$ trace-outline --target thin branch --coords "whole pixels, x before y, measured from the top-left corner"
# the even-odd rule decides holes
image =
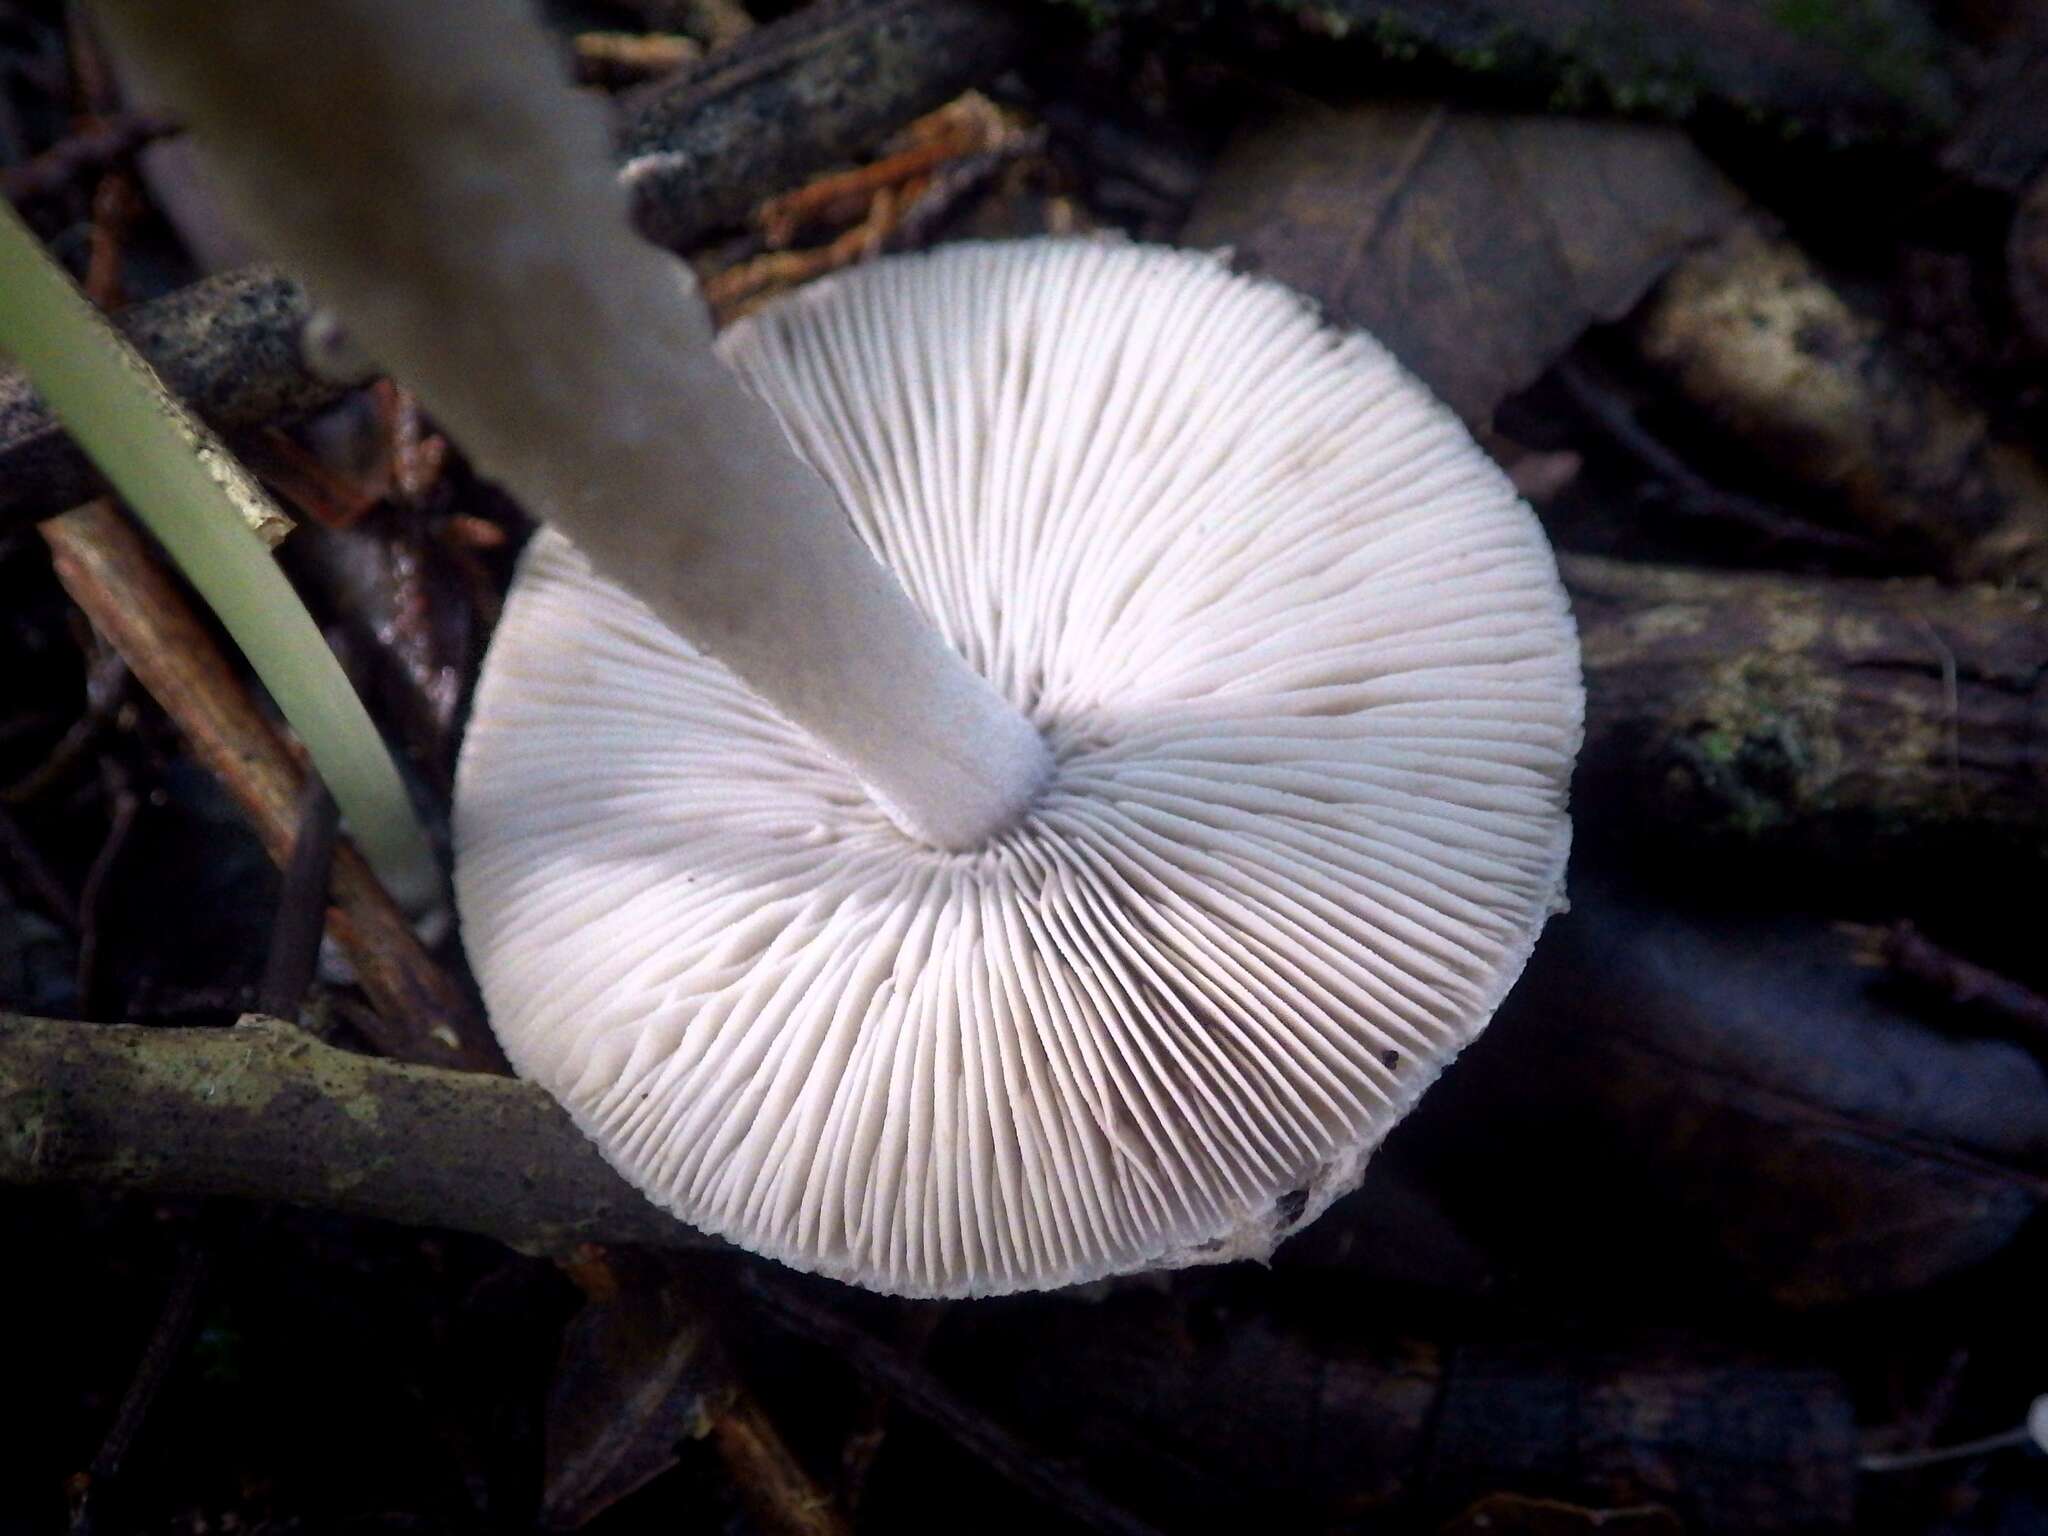
[[[97,629],[120,652],[140,682],[176,722],[196,756],[219,780],[247,817],[272,859],[282,867],[290,858],[299,822],[299,799],[305,775],[274,726],[255,706],[234,669],[155,555],[115,509],[102,501],[41,525],[60,580]],[[374,1043],[403,1059],[492,1071],[500,1061],[476,1008],[440,970],[352,844],[337,848],[328,924],[385,1024]]]
[[[121,164],[147,145],[174,132],[176,126],[164,118],[143,114],[120,114],[94,122],[24,163],[0,168],[0,196],[17,205],[62,194],[87,177]]]
[[[75,1185],[154,1196],[215,1196],[299,1205],[407,1224],[476,1232],[527,1252],[566,1253],[584,1241],[675,1248],[705,1246],[710,1240],[657,1209],[619,1178],[540,1087],[499,1076],[404,1065],[337,1049],[286,1023],[254,1016],[232,1029],[83,1024],[0,1014],[0,1184]]]
[[[107,1435],[84,1477],[74,1482],[74,1504],[70,1527],[71,1536],[92,1536],[129,1451],[160,1388],[190,1343],[198,1318],[209,1267],[204,1250],[193,1242],[183,1247],[160,1313]]]
[[[257,1002],[260,1010],[280,1018],[296,1018],[315,973],[327,906],[327,894],[339,826],[339,813],[331,795],[316,777],[308,777],[301,790],[291,852],[284,866],[278,908]]]
[[[1881,933],[1877,952],[1895,973],[2028,1045],[2036,1054],[2048,1059],[2048,997],[2009,977],[1974,962],[1925,937],[1911,922],[1899,921]]]

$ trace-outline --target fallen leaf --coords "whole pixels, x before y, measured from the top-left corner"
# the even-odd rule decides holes
[[[1532,382],[1593,323],[1618,318],[1689,248],[1710,236],[1741,206],[1740,196],[1677,130],[1649,125],[1465,113],[1440,106],[1369,105],[1294,109],[1246,133],[1227,150],[1182,235],[1185,244],[1232,248],[1240,265],[1288,284],[1318,300],[1333,319],[1374,333],[1471,425],[1484,428],[1502,397]]]

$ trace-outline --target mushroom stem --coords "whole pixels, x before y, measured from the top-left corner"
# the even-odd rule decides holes
[[[117,44],[146,61],[150,82],[201,140],[235,215],[334,308],[372,355],[413,386],[480,468],[569,535],[595,565],[842,762],[907,833],[942,849],[971,849],[1014,822],[1049,775],[1050,754],[1035,728],[944,641],[867,549],[816,472],[796,455],[768,408],[745,391],[711,352],[711,325],[685,267],[631,232],[625,194],[609,173],[600,108],[562,83],[548,41],[522,7],[499,0],[313,0],[287,7],[260,0],[102,0],[100,10]]]

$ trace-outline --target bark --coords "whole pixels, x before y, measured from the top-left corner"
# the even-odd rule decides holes
[[[738,218],[760,198],[865,149],[890,131],[1008,63],[1023,47],[1022,31],[1009,13],[984,0],[839,0],[758,29],[680,80],[652,89],[628,108],[619,143],[643,226],[666,244],[685,248]],[[368,375],[365,368],[311,370],[301,340],[313,306],[297,283],[270,268],[254,268],[213,278],[125,312],[116,320],[176,393],[216,429],[229,432],[319,408]],[[0,370],[0,530],[55,514],[99,492],[100,480],[15,371]]]
[[[639,227],[656,242],[680,248],[719,226],[737,223],[761,198],[835,162],[851,159],[906,122],[1003,69],[1024,51],[1024,27],[1018,15],[986,0],[822,0],[754,33],[677,77],[646,89],[631,101],[620,139],[623,177],[634,192]]]
[[[1647,823],[1688,842],[1767,847],[1854,859],[1960,853],[1991,845],[2026,861],[2048,854],[2048,607],[2033,595],[1982,588],[1953,590],[1930,583],[1715,573],[1568,556],[1561,563],[1581,629],[1589,694],[1587,734],[1576,781],[1578,801],[1616,807],[1603,823],[1635,832]]]
[[[148,1195],[223,1196],[302,1205],[390,1221],[476,1232],[528,1252],[563,1253],[586,1241],[688,1248],[709,1240],[655,1208],[616,1175],[541,1088],[498,1076],[403,1065],[338,1050],[283,1022],[253,1016],[229,1030],[80,1024],[0,1014],[0,1183],[83,1186]]]
[[[301,287],[269,268],[252,268],[208,279],[116,314],[114,322],[158,372],[167,388],[218,430],[228,432],[303,413],[330,401],[358,376],[319,377],[308,371],[299,340],[313,308]],[[47,412],[21,373],[0,369],[0,529],[52,515],[101,493],[105,487],[87,460]]]

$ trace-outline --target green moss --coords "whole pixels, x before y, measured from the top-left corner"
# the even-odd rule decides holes
[[[1789,36],[1826,47],[1850,62],[1880,91],[1920,110],[1930,107],[1929,81],[1939,69],[1929,39],[1909,26],[1887,0],[1769,0],[1765,15]]]
[[[1835,725],[1837,698],[1835,688],[1796,656],[1750,657],[1718,673],[1692,702],[1693,722],[1671,740],[1667,780],[1677,814],[1711,831],[1749,841],[1829,809],[1841,756]]]

